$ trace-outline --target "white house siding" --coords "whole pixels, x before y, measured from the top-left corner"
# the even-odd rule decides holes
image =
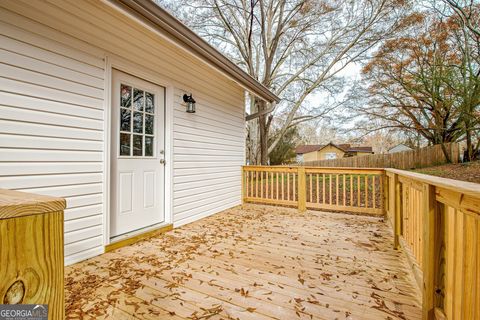
[[[211,103],[207,105],[197,102],[197,114],[193,117],[185,112],[185,107],[180,102],[183,91],[177,89],[175,96],[174,129],[174,218],[175,226],[193,221],[203,216],[211,214],[236,205],[240,203],[241,193],[240,183],[241,179],[240,167],[244,162],[244,132],[245,128],[243,120],[244,114],[241,108],[227,108],[221,104]]]
[[[72,39],[67,43],[53,40],[66,38],[58,33],[1,9],[0,17],[0,187],[5,188],[65,197],[68,208],[65,212],[65,258],[76,260],[102,252],[102,219],[103,207],[102,203],[103,139],[104,56],[95,54],[95,50],[84,51],[86,45]]]
[[[174,105],[166,108],[174,108],[173,131],[173,220],[176,225],[184,224],[240,203],[240,166],[244,161],[244,92],[238,85],[158,35],[99,1],[54,0],[50,1],[0,1],[0,187],[67,198],[67,209],[65,213],[65,248],[66,264],[72,263],[103,252],[104,240],[105,191],[106,187],[104,158],[106,144],[105,123],[108,82],[105,58],[111,56],[165,79],[174,86]],[[185,114],[182,97],[185,92],[192,92],[197,102],[197,114]]]

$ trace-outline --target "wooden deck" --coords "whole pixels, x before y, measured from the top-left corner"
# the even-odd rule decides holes
[[[103,255],[66,268],[66,319],[138,319],[356,319],[421,319],[421,311],[418,293],[405,258],[401,252],[392,249],[393,238],[390,228],[379,218],[311,211],[301,214],[295,209],[256,205],[246,205],[242,208],[238,207],[182,227],[148,240]]]

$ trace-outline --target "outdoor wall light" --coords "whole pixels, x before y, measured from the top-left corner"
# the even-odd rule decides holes
[[[196,102],[193,98],[191,93],[190,95],[184,94],[183,97],[183,99],[186,104],[186,112],[189,113],[194,113],[196,112],[195,108],[195,104]]]

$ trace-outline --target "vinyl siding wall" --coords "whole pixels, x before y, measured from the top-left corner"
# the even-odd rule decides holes
[[[173,105],[165,106],[173,109],[173,221],[177,226],[240,204],[240,166],[244,161],[244,92],[238,85],[158,35],[105,4],[95,0],[78,2],[74,0],[28,1],[0,1],[0,187],[67,198],[67,209],[65,213],[65,248],[66,264],[72,263],[103,252],[104,238],[103,224],[106,207],[104,202],[105,170],[104,158],[107,143],[105,130],[106,103],[109,87],[105,59],[112,56],[143,71],[156,74],[171,83],[174,89]],[[197,102],[197,114],[185,113],[182,97],[185,92],[192,92]]]
[[[220,105],[213,103],[206,105],[197,101],[197,113],[193,116],[186,113],[182,98],[184,91],[176,89],[175,95],[174,128],[174,217],[175,226],[193,221],[200,217],[208,215],[239,204],[241,196],[241,166],[244,162],[245,154],[244,150],[245,130],[243,109],[235,108],[227,109]]]

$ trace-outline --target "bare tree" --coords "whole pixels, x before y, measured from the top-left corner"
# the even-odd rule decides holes
[[[174,11],[191,27],[211,43],[216,46],[250,74],[283,99],[270,115],[266,114],[249,124],[252,139],[254,130],[258,132],[260,162],[264,164],[268,162],[268,155],[291,127],[323,116],[342,103],[339,99],[325,97],[335,97],[344,90],[341,74],[347,71],[349,65],[363,60],[378,43],[401,27],[398,23],[399,17],[403,15],[407,4],[406,0],[260,0],[181,0]],[[252,97],[250,107],[252,113],[272,108],[263,101]],[[273,122],[279,127],[274,138],[268,137]],[[321,93],[322,101],[313,101],[311,98]]]
[[[452,83],[458,93],[460,107],[462,108],[462,117],[467,147],[466,152],[466,159],[469,161],[474,160],[479,149],[480,145],[479,136],[480,114],[479,108],[480,104],[480,5],[478,1],[468,0],[442,0],[454,13],[449,18],[447,10],[447,19],[452,27],[451,31],[454,36],[454,40],[457,45],[462,58],[459,64],[451,66],[458,70],[459,77],[455,79]],[[473,139],[477,140],[476,145]]]
[[[473,34],[476,39],[480,38],[480,31],[478,9],[478,1],[470,0],[443,0],[443,2],[451,8],[462,22],[463,25]]]
[[[479,129],[478,109],[480,100],[480,66],[477,59],[479,54],[472,51],[476,46],[468,39],[464,23],[455,17],[440,17],[433,12],[427,13],[415,13],[408,17],[415,24],[403,36],[386,42],[378,51],[374,58],[365,67],[363,71],[368,83],[369,102],[364,105],[359,105],[358,109],[370,119],[382,119],[382,126],[376,126],[375,130],[382,128],[393,128],[417,133],[432,144],[441,144],[448,160],[448,154],[444,144],[466,137],[468,148],[468,158],[472,159],[474,152],[472,137]]]

